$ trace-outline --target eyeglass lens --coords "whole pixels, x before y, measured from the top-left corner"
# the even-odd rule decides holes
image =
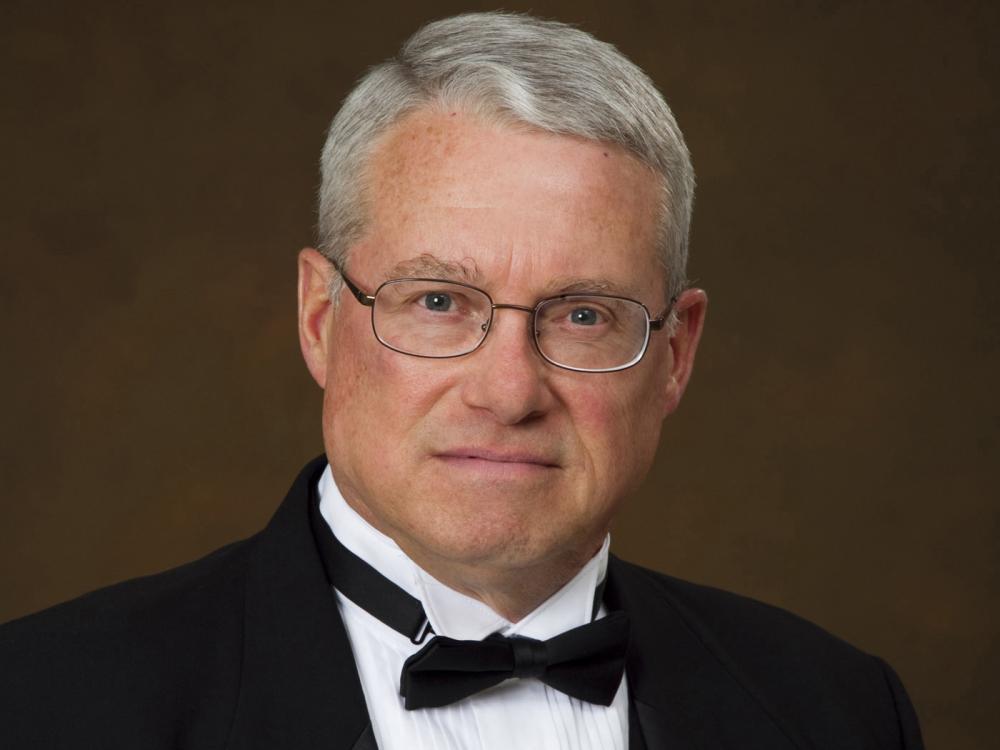
[[[376,292],[372,315],[375,334],[382,343],[400,352],[424,357],[452,357],[468,353],[478,347],[488,332],[493,312],[492,301],[486,293],[472,287],[449,282],[405,279],[386,282]],[[535,311],[535,339],[540,353],[552,363],[573,369],[594,370],[615,369],[633,364],[643,352],[648,338],[648,318],[644,307],[635,301],[599,295],[571,295],[543,301]]]

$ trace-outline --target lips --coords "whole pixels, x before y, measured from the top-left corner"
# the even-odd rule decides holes
[[[551,457],[537,452],[521,450],[510,450],[476,447],[459,447],[435,453],[436,457],[458,463],[463,461],[536,466],[543,468],[559,468],[559,463]]]

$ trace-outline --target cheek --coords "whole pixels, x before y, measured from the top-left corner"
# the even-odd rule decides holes
[[[433,404],[442,388],[442,368],[434,366],[437,362],[398,354],[378,343],[368,327],[358,331],[356,326],[350,333],[333,339],[324,404],[326,425],[332,439],[349,442],[355,453],[370,460],[386,460],[386,456],[398,452],[381,450],[387,445],[405,449],[403,441]],[[338,351],[351,353],[338,356]]]
[[[639,371],[627,380],[621,379],[625,373],[612,374],[579,393],[572,412],[575,429],[585,447],[597,483],[615,487],[630,488],[643,477],[655,454],[662,422],[660,403],[656,392],[646,378],[634,376],[644,374]]]
[[[575,412],[579,423],[586,426],[587,431],[607,435],[635,435],[648,432],[652,425],[658,424],[662,399],[647,377],[629,377],[631,370],[620,373],[611,373],[606,376],[593,376],[596,382],[578,397]],[[635,373],[640,376],[646,373]]]
[[[368,349],[354,337],[342,335],[331,336],[327,364],[327,376],[324,395],[324,417],[328,425],[336,431],[345,425],[352,426],[358,421],[350,418],[353,414],[365,408],[371,389],[373,367]],[[349,437],[341,434],[342,438]]]

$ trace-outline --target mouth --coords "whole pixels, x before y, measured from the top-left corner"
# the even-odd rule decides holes
[[[533,474],[560,468],[557,461],[546,455],[530,451],[514,451],[475,447],[460,447],[436,453],[434,457],[455,470],[467,470],[500,476]]]

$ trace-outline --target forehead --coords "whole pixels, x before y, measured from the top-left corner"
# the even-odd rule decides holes
[[[363,254],[382,272],[422,267],[421,256],[430,255],[462,274],[481,277],[532,272],[543,277],[608,277],[626,285],[628,276],[647,277],[656,269],[655,245],[660,183],[651,171],[619,147],[590,140],[495,124],[455,111],[433,109],[414,113],[392,128],[377,147],[369,169],[369,221]]]

